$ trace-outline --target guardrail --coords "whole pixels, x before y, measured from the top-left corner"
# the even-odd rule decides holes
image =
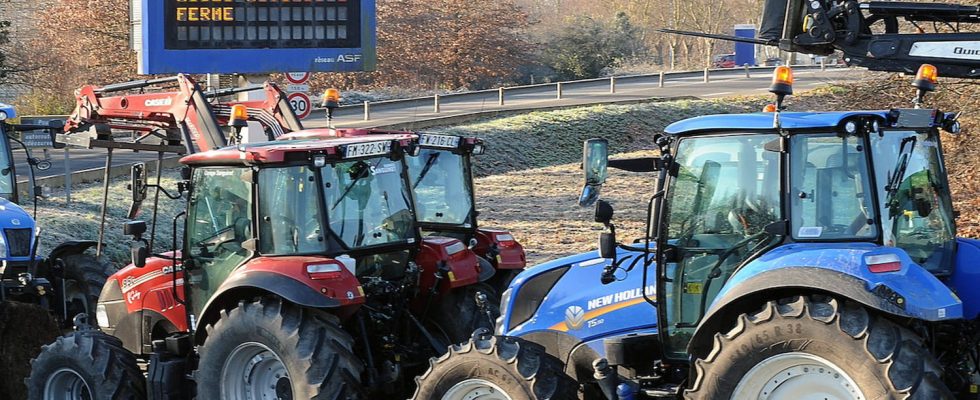
[[[664,71],[647,74],[616,75],[607,77],[503,87],[463,92],[436,94],[428,96],[376,101],[365,101],[360,104],[347,104],[339,107],[337,111],[351,111],[359,108],[363,110],[363,121],[371,121],[371,107],[381,107],[411,104],[432,104],[433,113],[440,113],[442,109],[442,104],[454,98],[458,98],[477,95],[497,94],[497,106],[502,107],[506,105],[506,93],[510,93],[550,87],[554,88],[555,94],[555,100],[563,100],[564,92],[572,86],[608,82],[610,94],[616,94],[617,84],[640,80],[656,80],[660,88],[668,86],[667,79],[673,77],[686,77],[703,76],[703,83],[707,84],[711,83],[710,76],[714,73],[738,73],[744,70],[745,78],[751,78],[752,74],[758,72],[770,72],[776,67],[772,66],[746,66],[733,68],[706,68],[702,70],[674,71]],[[815,65],[798,65],[792,66],[794,70],[812,70],[817,69],[824,70],[828,67],[834,67],[838,65],[827,65],[822,62]],[[313,110],[323,111],[324,107],[317,107]]]

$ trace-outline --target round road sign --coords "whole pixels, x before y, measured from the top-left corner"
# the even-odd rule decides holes
[[[304,84],[309,80],[310,76],[310,72],[290,72],[285,75],[287,79],[290,83],[297,84]]]
[[[304,93],[292,93],[287,96],[288,102],[299,119],[304,119],[310,115],[313,107],[309,96]]]

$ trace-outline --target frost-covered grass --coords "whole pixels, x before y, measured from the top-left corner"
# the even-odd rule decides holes
[[[98,236],[102,196],[102,182],[95,182],[89,184],[75,185],[72,194],[72,203],[66,204],[63,191],[55,191],[48,198],[39,202],[37,219],[42,231],[38,254],[45,255],[58,244],[70,240],[97,240]],[[124,236],[122,230],[131,201],[131,195],[127,187],[128,179],[121,178],[110,181],[105,236],[105,255],[117,266],[128,264],[129,256],[130,237]],[[166,251],[171,246],[172,230],[171,217],[184,208],[183,200],[170,200],[161,193],[155,246],[155,251]],[[165,170],[162,186],[172,193],[176,193],[177,170]],[[153,189],[144,203],[143,210],[139,218],[146,218],[149,226],[152,215],[152,203]],[[30,204],[25,204],[25,208],[30,212]]]
[[[541,111],[450,127],[436,128],[432,130],[462,135],[481,137],[488,143],[488,150],[485,155],[476,157],[475,170],[477,175],[484,176],[531,168],[543,167],[580,161],[583,141],[589,138],[601,137],[609,140],[611,153],[653,148],[653,135],[672,123],[682,119],[701,115],[731,112],[747,112],[759,110],[765,100],[757,98],[744,99],[679,101],[625,105],[601,105],[551,111]]]

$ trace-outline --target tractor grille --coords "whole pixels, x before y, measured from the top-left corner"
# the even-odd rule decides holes
[[[31,252],[31,247],[32,229],[28,228],[22,229],[5,229],[6,238],[9,252],[9,256],[20,257],[29,256]]]

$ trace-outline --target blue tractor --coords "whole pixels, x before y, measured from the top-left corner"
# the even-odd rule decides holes
[[[92,241],[72,241],[59,244],[46,258],[37,255],[40,231],[35,221],[36,197],[32,199],[35,213],[28,213],[23,207],[17,185],[17,176],[12,145],[17,143],[26,153],[28,184],[35,187],[34,171],[50,168],[50,161],[33,158],[28,146],[14,134],[32,131],[49,133],[52,139],[61,126],[9,123],[17,116],[14,107],[0,103],[0,302],[12,301],[38,304],[48,309],[68,328],[74,316],[84,313],[94,318],[96,303],[103,284],[112,271],[108,264],[85,252],[96,243]],[[8,321],[7,316],[0,313],[0,336],[11,337],[19,330],[18,321]],[[36,187],[29,192],[37,193]]]
[[[881,111],[783,112],[782,99],[792,93],[792,72],[779,66],[771,90],[778,98],[766,113],[702,116],[674,123],[656,138],[660,157],[608,161],[606,140],[593,138],[585,143],[583,164],[587,178],[580,205],[596,204],[596,220],[610,228],[600,236],[599,250],[532,266],[519,275],[504,293],[495,335],[477,331],[469,342],[432,361],[430,370],[420,378],[416,399],[718,399],[978,399],[980,375],[980,241],[955,237],[955,221],[939,131],[958,132],[957,115],[919,107],[924,93],[935,88],[935,69],[925,66],[916,79],[916,108]],[[617,242],[611,204],[597,199],[608,167],[657,174],[657,189],[650,197],[646,234],[634,242]]]

